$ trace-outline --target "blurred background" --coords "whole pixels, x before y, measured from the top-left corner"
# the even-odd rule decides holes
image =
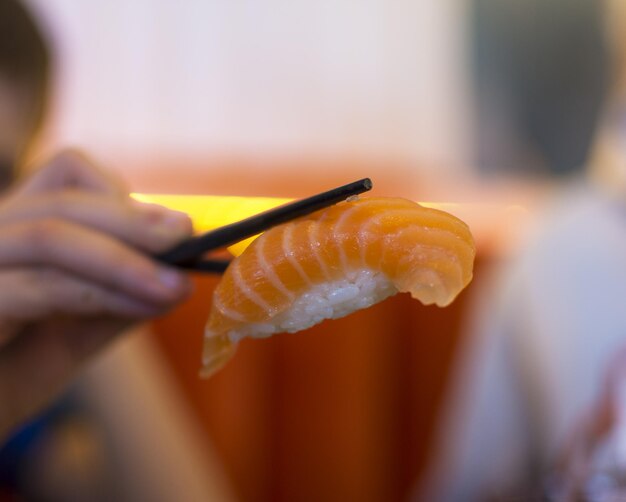
[[[463,10],[458,2],[403,2],[392,5],[377,1],[332,3],[282,2],[258,3],[186,2],[183,7],[173,2],[110,2],[98,6],[63,0],[32,3],[45,19],[60,55],[53,140],[82,144],[112,163],[128,154],[145,159],[149,151],[154,158],[185,156],[195,160],[219,156],[258,158],[284,157],[373,158],[409,163],[419,160],[433,169],[464,170],[469,147],[462,122],[467,106],[467,77],[463,68]]]
[[[64,146],[77,146],[123,175],[135,192],[150,193],[300,197],[366,176],[373,178],[376,194],[442,203],[470,224],[479,246],[474,281],[450,308],[424,307],[402,295],[341,320],[329,322],[302,333],[243,343],[233,362],[209,381],[198,380],[202,333],[216,277],[197,277],[197,292],[183,308],[126,338],[88,368],[69,394],[2,450],[6,461],[4,488],[8,500],[79,500],[388,501],[414,499],[438,449],[436,439],[454,368],[482,293],[482,277],[517,254],[544,203],[562,186],[585,171],[613,76],[603,3],[592,0],[403,0],[263,1],[150,0],[91,2],[75,0],[25,0],[49,43],[53,58],[50,107],[32,158],[41,158]]]

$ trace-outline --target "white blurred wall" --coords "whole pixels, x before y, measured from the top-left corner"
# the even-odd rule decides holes
[[[183,2],[171,0],[29,0],[50,28],[61,56],[52,144],[80,145],[108,159],[115,152],[221,153],[234,151],[246,154],[305,153],[391,157],[454,170],[461,169],[469,159],[466,126],[467,79],[464,70],[464,0],[262,0],[187,0]]]

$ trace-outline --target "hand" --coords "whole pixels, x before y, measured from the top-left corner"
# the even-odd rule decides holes
[[[186,215],[132,200],[120,182],[103,172],[76,153],[63,153],[0,199],[0,439],[12,428],[30,416],[62,389],[84,360],[100,349],[120,331],[132,323],[162,314],[189,295],[190,283],[185,275],[150,259],[149,254],[165,250],[191,234],[191,222]]]

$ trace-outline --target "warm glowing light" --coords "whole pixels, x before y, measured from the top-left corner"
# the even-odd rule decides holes
[[[191,195],[141,194],[132,194],[137,200],[155,203],[177,210],[185,212],[192,218],[196,232],[201,233],[229,224],[289,202],[293,200],[288,198]],[[500,222],[503,228],[509,228],[512,217],[518,224],[528,212],[523,206],[473,203],[420,202],[421,205],[446,211],[456,215],[470,224],[476,237],[493,233],[493,228]],[[254,237],[227,248],[233,255],[238,256],[252,241]]]
[[[253,215],[284,204],[292,200],[285,198],[255,197],[188,195],[142,194],[133,194],[134,198],[141,201],[159,204],[189,214],[193,221],[196,232],[201,233],[235,222]],[[251,237],[228,248],[230,252],[236,256],[240,254],[255,237]]]

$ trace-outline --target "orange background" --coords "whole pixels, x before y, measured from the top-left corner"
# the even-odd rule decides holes
[[[244,340],[230,364],[209,380],[198,379],[203,330],[212,293],[219,278],[197,276],[195,294],[182,308],[154,324],[157,339],[204,431],[214,445],[238,499],[245,501],[346,501],[389,501],[406,499],[418,483],[432,451],[435,428],[471,289],[471,285],[449,308],[425,307],[403,294],[342,319],[330,321],[300,333],[279,335],[265,340]],[[194,184],[192,192],[302,197],[367,175],[368,169],[359,165],[324,166],[324,172],[336,173],[321,179],[311,175],[317,171],[307,164],[305,169],[281,171],[293,174],[279,176],[252,169],[242,178],[232,167],[211,172],[226,173]],[[381,180],[374,179],[376,194],[408,194],[405,180],[388,176]],[[159,185],[185,191],[185,180],[179,176],[168,181],[160,176]],[[246,179],[236,191],[232,187],[232,179]],[[164,169],[163,176],[173,171]]]
[[[333,500],[388,501],[405,499],[419,479],[431,452],[436,421],[451,364],[469,289],[449,308],[425,307],[405,295],[399,295],[373,307],[339,320],[330,321],[295,335],[284,334],[265,340],[245,340],[228,366],[208,381],[198,379],[201,333],[206,319],[208,300],[217,278],[197,278],[197,293],[185,306],[155,325],[158,340],[206,432],[214,443],[237,495],[243,501]]]

